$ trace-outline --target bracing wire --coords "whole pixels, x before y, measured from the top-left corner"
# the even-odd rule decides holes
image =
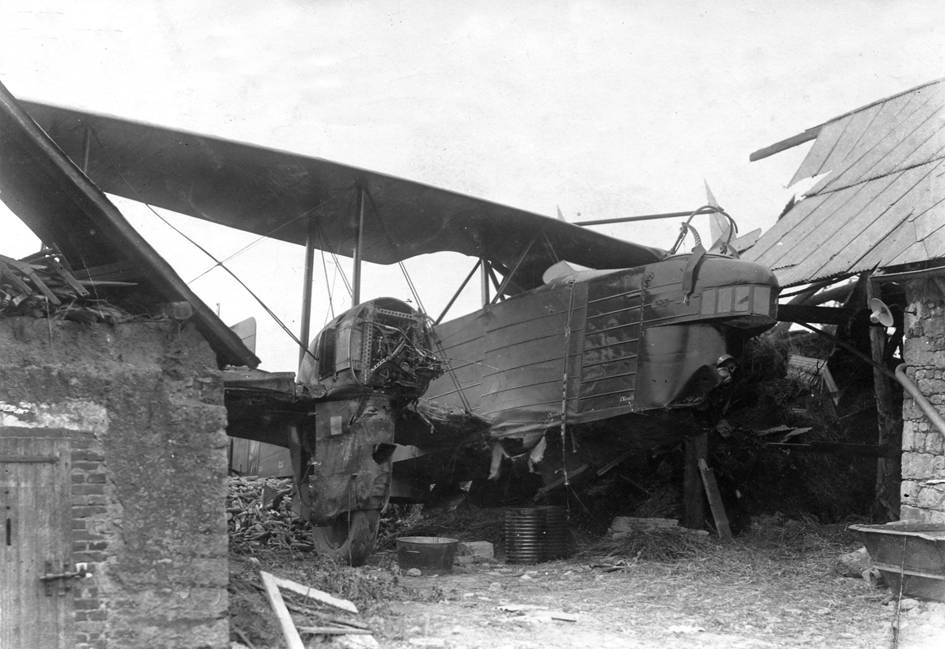
[[[270,308],[247,284],[221,261],[216,258],[213,254],[175,226],[169,221],[161,215],[150,205],[145,203],[146,207],[163,222],[197,248],[213,260],[219,267],[230,275],[264,310],[287,335],[302,349],[309,353],[307,347],[301,341]]]
[[[340,276],[349,296],[349,298],[353,296],[353,289],[335,252],[330,252],[337,271]]]
[[[245,252],[267,238],[272,238],[275,233],[284,228],[294,223],[311,215],[336,198],[336,195],[326,199],[299,215],[281,224],[227,256],[222,261],[211,266],[187,282],[188,286],[206,275],[218,267],[221,263],[225,263]]]
[[[419,311],[423,314],[427,313],[421,300],[415,285],[405,265],[401,260],[398,265],[403,274],[409,289],[418,307]]]
[[[147,202],[140,200],[150,211],[169,227],[206,255],[233,278],[265,311],[273,320],[295,343],[305,353],[310,353],[307,347],[285,324],[255,292],[251,290],[247,284],[220,260],[208,250],[174,225]],[[118,175],[135,194],[140,196],[135,187],[118,171]]]
[[[333,302],[333,284],[329,282],[327,267],[324,251],[320,251],[321,260],[323,268],[323,272],[325,279],[326,292],[328,297],[329,310],[331,319],[334,319],[335,316]]]

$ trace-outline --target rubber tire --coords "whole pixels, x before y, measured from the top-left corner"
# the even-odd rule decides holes
[[[379,510],[358,510],[340,514],[328,526],[317,526],[313,529],[312,538],[315,551],[321,555],[328,556],[339,562],[354,566],[361,566],[373,552],[380,518]]]

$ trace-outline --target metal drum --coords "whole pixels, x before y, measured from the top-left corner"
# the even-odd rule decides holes
[[[506,552],[506,560],[510,563],[535,563],[565,557],[569,552],[567,520],[563,509],[556,506],[543,506],[541,507],[510,509],[506,511],[504,524]]]

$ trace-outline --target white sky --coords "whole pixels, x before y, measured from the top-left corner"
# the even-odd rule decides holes
[[[749,165],[748,153],[867,103],[945,75],[945,4],[940,1],[650,2],[471,2],[209,1],[5,0],[0,4],[0,81],[16,95],[333,159],[554,216],[556,204],[572,220],[694,209],[705,202],[703,178],[743,231],[771,225],[791,194],[784,186],[807,150],[804,146]],[[261,242],[229,264],[297,332],[299,318],[303,249],[288,244]],[[297,354],[288,338],[218,269],[191,285],[230,324],[254,314],[261,325],[257,352],[267,370],[294,370]],[[142,206],[115,199],[128,218],[188,281],[213,264]],[[436,316],[473,262],[450,256],[446,261],[427,257],[407,262],[427,308]],[[222,258],[256,238],[171,214],[173,221]],[[603,228],[604,232],[659,247],[670,247],[679,228],[676,220]],[[37,245],[19,221],[0,206],[0,253],[17,257],[35,251]],[[396,268],[366,269],[364,296],[410,296]],[[318,273],[315,287],[314,330],[329,317],[324,277]]]

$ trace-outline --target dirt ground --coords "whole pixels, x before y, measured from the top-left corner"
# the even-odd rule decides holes
[[[407,576],[398,569],[393,549],[377,553],[366,567],[327,566],[309,553],[263,552],[234,554],[231,559],[231,625],[235,644],[257,648],[285,646],[254,578],[259,567],[355,601],[362,612],[358,622],[369,627],[380,646],[395,649],[434,647],[446,649],[557,649],[629,647],[669,649],[697,646],[717,649],[783,647],[940,649],[945,646],[945,604],[905,599],[899,614],[898,634],[894,634],[896,594],[858,579],[839,577],[833,570],[838,555],[860,546],[839,527],[787,521],[784,525],[756,528],[726,545],[710,539],[680,544],[667,537],[652,538],[646,543],[616,543],[587,538],[578,542],[578,553],[566,560],[518,566],[495,560],[455,566],[451,574],[439,576]],[[354,646],[346,641],[313,636],[308,646]],[[312,616],[296,615],[296,625],[312,624]]]

